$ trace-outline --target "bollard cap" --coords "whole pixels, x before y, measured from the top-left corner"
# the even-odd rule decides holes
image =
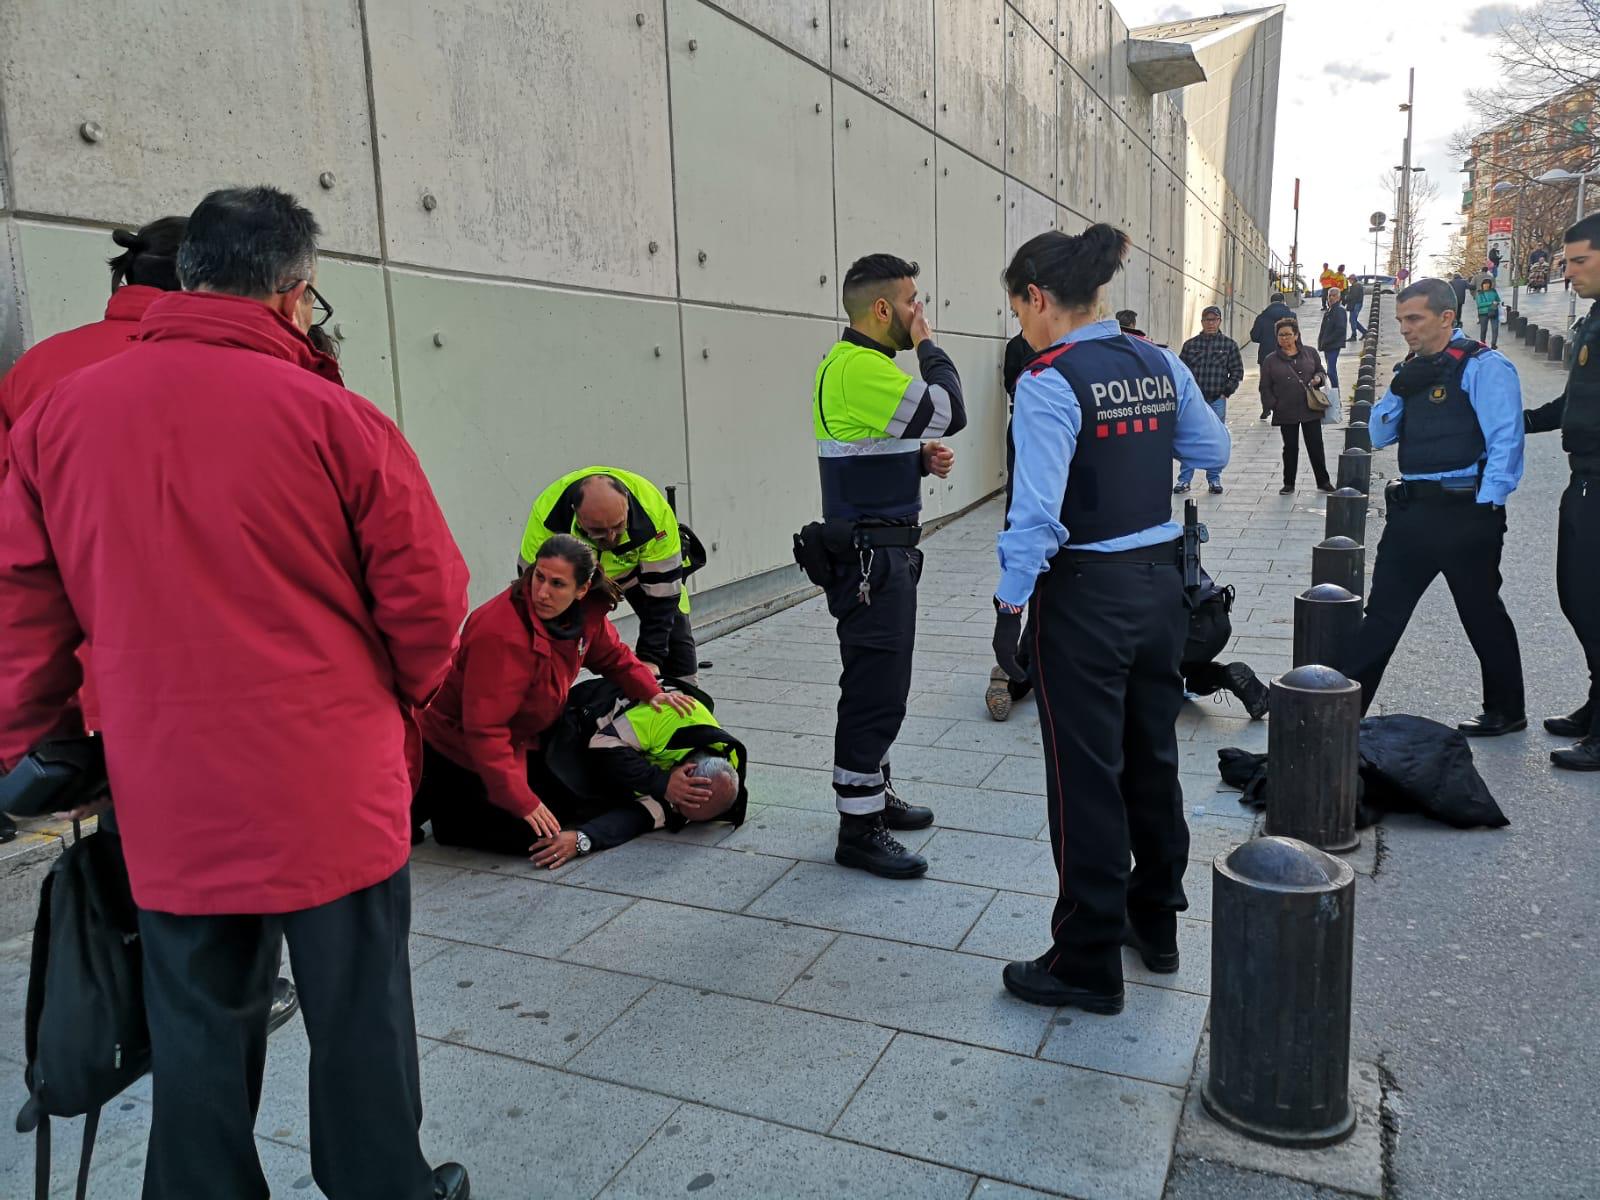
[[[1216,856],[1214,870],[1233,880],[1259,889],[1286,892],[1337,891],[1350,886],[1354,880],[1354,871],[1346,862],[1297,839],[1279,836],[1263,836]]]
[[[1365,430],[1369,428],[1368,422],[1357,420],[1352,420],[1346,426],[1347,430],[1361,429]]]
[[[1308,664],[1297,667],[1273,679],[1272,686],[1307,692],[1326,692],[1333,693],[1353,689],[1359,690],[1359,686],[1334,668],[1318,664]],[[1349,593],[1335,585],[1318,585],[1336,588],[1341,592]]]
[[[1320,603],[1338,603],[1360,600],[1353,593],[1339,585],[1330,583],[1313,585],[1299,595],[1298,599]]]
[[[1370,452],[1360,447],[1349,447],[1342,451],[1342,456],[1347,456],[1356,455],[1364,457],[1368,456]]]
[[[1352,487],[1342,487],[1329,495],[1333,497],[1348,499],[1362,499],[1366,498],[1364,493]]]
[[[1320,549],[1359,550],[1363,548],[1361,544],[1346,536],[1337,535],[1320,542],[1316,548]]]

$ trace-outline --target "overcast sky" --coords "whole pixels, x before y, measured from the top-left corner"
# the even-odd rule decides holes
[[[1450,134],[1471,121],[1461,93],[1491,77],[1492,53],[1501,15],[1517,5],[1469,0],[1441,7],[1411,0],[1289,0],[1286,5],[1274,168],[1274,197],[1269,234],[1271,248],[1287,262],[1293,235],[1293,184],[1301,177],[1300,259],[1317,270],[1324,260],[1372,269],[1372,241],[1367,218],[1377,208],[1393,215],[1393,196],[1380,187],[1380,177],[1401,160],[1408,68],[1416,69],[1413,160],[1439,185],[1439,198],[1423,216],[1422,265],[1432,269],[1431,255],[1443,254],[1450,232],[1441,222],[1458,221],[1463,182],[1459,160],[1447,150]],[[1255,3],[1224,8],[1195,0],[1113,0],[1128,26],[1262,7]]]

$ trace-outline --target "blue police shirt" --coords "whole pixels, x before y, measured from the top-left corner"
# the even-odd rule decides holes
[[[1036,375],[1024,372],[1017,384],[1013,417],[1013,438],[1016,454],[1006,528],[997,539],[1001,578],[996,594],[1001,601],[1019,607],[1028,603],[1038,576],[1049,569],[1049,561],[1067,541],[1068,531],[1060,521],[1070,466],[1083,421],[1079,403],[1068,381],[1057,370],[1045,370]],[[1228,462],[1232,443],[1226,428],[1206,403],[1192,374],[1175,353],[1158,347],[1166,358],[1179,392],[1173,454],[1185,467],[1220,471]],[[1074,550],[1116,552],[1173,541],[1182,535],[1181,524],[1171,521],[1100,542],[1074,546]],[[1079,328],[1056,343],[1120,336],[1121,329],[1113,319]]]
[[[1483,476],[1477,491],[1477,503],[1503,505],[1520,483],[1524,468],[1524,425],[1520,382],[1514,365],[1497,351],[1484,350],[1468,361],[1463,371],[1461,382],[1476,415],[1486,443],[1486,454],[1480,461]],[[1393,444],[1399,439],[1404,400],[1389,389],[1374,407],[1370,421],[1370,436],[1374,450]],[[1441,472],[1403,474],[1403,478],[1427,481],[1478,475],[1479,465]],[[1466,341],[1465,335],[1457,330],[1451,341]]]

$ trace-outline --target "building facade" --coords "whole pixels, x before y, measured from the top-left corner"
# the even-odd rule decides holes
[[[971,419],[951,480],[927,482],[927,518],[959,512],[1003,486],[1005,405],[999,365],[1013,325],[998,278],[1010,252],[1038,231],[1109,221],[1129,231],[1134,247],[1112,298],[1158,340],[1178,344],[1209,302],[1223,305],[1237,337],[1265,301],[1271,256],[1267,244],[1282,7],[1130,31],[1107,0],[308,0],[135,0],[112,22],[94,0],[0,0],[0,367],[38,338],[101,315],[111,228],[187,211],[210,188],[267,181],[297,193],[326,231],[318,285],[331,301],[348,383],[398,419],[423,461],[473,569],[475,602],[507,582],[531,500],[549,480],[586,463],[627,466],[668,487],[712,554],[696,581],[704,612],[740,608],[796,587],[788,536],[819,508],[809,396],[814,367],[840,330],[839,279],[854,257],[879,250],[918,260],[929,317],[965,378]]]

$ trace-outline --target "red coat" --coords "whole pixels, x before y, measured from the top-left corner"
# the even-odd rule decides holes
[[[419,465],[399,430],[377,408],[334,382],[338,371],[290,323],[255,301],[216,294],[169,292],[149,305],[138,342],[114,359],[79,371],[37,401],[12,433],[12,471],[0,488],[0,722],[0,764],[9,764],[47,733],[62,728],[80,676],[71,652],[84,636],[94,652],[110,778],[136,902],[144,908],[180,914],[286,912],[326,903],[390,877],[408,859],[410,783],[405,760],[405,707],[425,703],[447,671],[466,603],[467,571]]]
[[[633,700],[649,700],[661,691],[660,683],[618,636],[599,597],[593,594],[580,604],[581,636],[555,638],[514,593],[525,585],[519,582],[474,611],[467,621],[450,674],[420,721],[424,739],[459,765],[473,770],[484,780],[491,802],[522,817],[541,807],[527,780],[527,754],[559,717],[581,669],[589,669],[613,681]]]

